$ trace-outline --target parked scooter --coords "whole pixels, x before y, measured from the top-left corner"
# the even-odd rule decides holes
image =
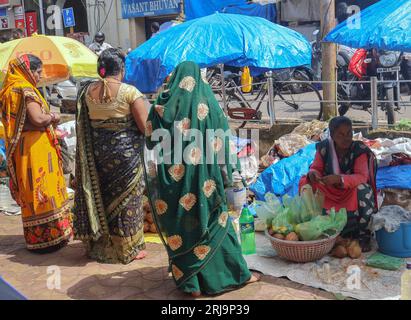
[[[359,49],[354,56],[347,70],[342,70],[338,77],[340,82],[338,86],[338,100],[346,102],[340,103],[339,110],[339,114],[343,115],[351,108],[371,112],[371,87],[369,83],[358,82],[361,81],[369,81],[370,77],[375,76],[382,82],[378,84],[377,100],[385,102],[380,104],[381,110],[386,113],[388,124],[395,124],[395,112],[400,110],[399,100],[400,88],[397,87],[401,69],[400,66],[402,59],[402,53],[389,51],[377,50],[369,50]]]

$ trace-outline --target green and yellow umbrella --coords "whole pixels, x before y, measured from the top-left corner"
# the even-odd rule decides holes
[[[43,77],[41,85],[48,85],[60,82],[66,80],[71,76],[75,78],[97,78],[97,55],[81,43],[71,38],[55,36],[33,35],[34,36],[15,40],[1,44],[0,45],[0,82],[3,82],[10,60],[25,54],[32,54],[38,56],[43,62]]]

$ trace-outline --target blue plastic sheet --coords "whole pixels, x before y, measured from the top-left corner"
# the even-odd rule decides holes
[[[0,139],[0,173],[7,170],[6,153],[5,144],[4,140]]]
[[[239,67],[248,66],[252,68],[275,69],[287,68],[311,64],[311,45],[303,35],[291,29],[270,22],[266,19],[241,15],[216,13],[208,16],[183,23],[160,33],[131,52],[126,58],[126,82],[135,85],[142,93],[151,93],[156,92],[166,78],[178,64],[184,61],[194,61],[202,67],[209,67],[222,63],[232,66]]]
[[[3,139],[0,139],[0,158],[3,157],[3,159],[6,159],[6,154],[5,143]]]
[[[301,177],[308,173],[310,166],[314,160],[316,151],[315,142],[299,150],[297,153],[290,157],[284,159],[271,166],[264,171],[250,188],[250,189],[256,196],[257,200],[264,201],[264,195],[267,193],[273,193],[276,195],[281,197],[287,194],[292,197],[298,194],[298,185]]]
[[[242,5],[227,6],[222,9],[222,12],[226,13],[239,14],[264,18],[272,22],[276,22],[277,12],[275,4],[262,5],[256,4],[244,4]]]
[[[8,283],[0,277],[0,300],[26,300],[28,299],[21,294]]]
[[[401,189],[411,189],[411,165],[403,165],[399,166],[396,166],[379,168],[377,174],[377,190],[388,188]]]
[[[354,16],[340,24],[326,36],[325,41],[333,42],[345,45],[354,48],[362,48],[369,49],[373,48],[396,51],[411,52],[411,0],[381,0],[375,4],[361,11],[358,15]]]
[[[193,0],[185,0],[185,9],[186,19],[190,20],[210,15],[218,11],[221,12],[241,14],[252,16],[256,16],[261,17],[274,22],[276,21],[276,5],[274,4],[263,5],[252,3],[250,3],[246,0],[209,0],[205,1]]]

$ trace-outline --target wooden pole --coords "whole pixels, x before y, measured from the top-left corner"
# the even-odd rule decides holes
[[[323,99],[328,102],[323,103],[324,108],[323,119],[328,120],[337,115],[336,92],[337,92],[336,85],[336,45],[333,43],[322,43],[322,81],[333,81],[333,83],[323,83]],[[336,26],[335,13],[335,0],[321,0],[321,6],[320,10],[321,14],[321,29],[322,33],[321,35],[322,39]]]

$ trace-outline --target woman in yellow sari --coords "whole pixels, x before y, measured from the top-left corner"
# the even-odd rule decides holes
[[[36,87],[40,80],[42,69],[42,61],[34,55],[24,55],[10,62],[8,72],[0,96],[2,115],[1,119],[5,129],[7,168],[10,179],[10,188],[15,201],[21,206],[24,232],[27,248],[33,252],[46,253],[54,251],[65,245],[72,235],[72,224],[69,203],[64,176],[62,169],[61,154],[54,127],[60,120],[59,115],[51,113],[48,105]]]

